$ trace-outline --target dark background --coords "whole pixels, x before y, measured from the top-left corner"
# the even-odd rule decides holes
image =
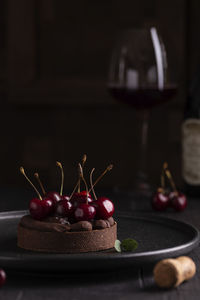
[[[178,185],[182,185],[181,168],[181,126],[188,85],[198,64],[200,44],[199,23],[200,2],[196,0],[142,0],[138,1],[130,0],[77,0],[73,1],[57,0],[0,0],[0,88],[1,94],[0,127],[1,140],[0,149],[0,185],[9,187],[18,186],[24,187],[28,185],[19,173],[19,166],[23,165],[29,175],[38,170],[47,188],[59,186],[59,174],[54,161],[59,160],[63,163],[66,175],[65,189],[72,188],[76,180],[76,166],[83,153],[87,153],[88,157],[87,168],[96,167],[98,175],[111,161],[116,167],[98,186],[102,188],[111,187],[131,188],[138,165],[138,116],[137,112],[114,101],[109,95],[106,89],[106,83],[109,59],[114,42],[120,30],[150,24],[157,26],[170,55],[170,67],[173,78],[177,78],[179,89],[174,100],[153,109],[151,113],[148,153],[148,171],[151,183],[158,186],[162,162],[167,160]]]

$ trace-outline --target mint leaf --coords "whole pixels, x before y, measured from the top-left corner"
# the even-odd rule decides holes
[[[121,252],[121,244],[120,240],[116,240],[115,243],[114,248],[115,246],[115,250],[118,252]]]
[[[138,246],[138,244],[136,240],[129,238],[125,239],[121,242],[121,247],[122,251],[134,251]]]

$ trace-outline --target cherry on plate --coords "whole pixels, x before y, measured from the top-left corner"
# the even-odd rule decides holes
[[[6,274],[4,270],[2,269],[0,269],[0,287],[4,285],[6,281]]]
[[[153,209],[158,211],[162,211],[166,210],[169,205],[170,201],[168,195],[166,195],[163,189],[159,188],[155,194],[153,196],[152,201],[152,205]]]
[[[186,197],[183,193],[179,192],[171,192],[169,196],[171,202],[171,206],[177,211],[182,211],[186,208],[187,204],[187,199]]]

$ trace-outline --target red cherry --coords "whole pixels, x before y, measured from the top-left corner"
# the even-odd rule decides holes
[[[47,197],[53,200],[55,205],[57,205],[55,204],[61,200],[61,198],[60,194],[54,191],[51,191],[49,192],[44,196]]]
[[[96,209],[96,217],[100,219],[107,219],[113,215],[114,211],[114,205],[112,201],[106,197],[100,197],[95,201],[93,202]]]
[[[72,205],[70,201],[69,203],[69,201],[65,199],[66,200],[62,200],[57,203],[56,209],[56,213],[59,215],[64,217],[68,217],[72,214],[73,210],[73,206]]]
[[[48,216],[52,211],[53,207],[53,203],[52,199],[46,198],[45,198],[42,200],[41,200],[38,198],[34,198],[30,201],[29,206],[29,208],[30,214],[34,219],[41,220]]]
[[[74,216],[77,221],[88,221],[94,219],[96,212],[96,211],[95,207],[89,204],[83,203],[81,203],[76,209],[74,213]]]
[[[171,206],[177,211],[182,211],[186,208],[187,204],[187,199],[185,195],[183,193],[179,192],[171,192],[169,196],[169,198],[171,202]]]
[[[65,195],[60,196],[62,201],[63,200],[69,201],[70,197],[69,199],[69,196]]]
[[[0,287],[4,285],[6,281],[6,274],[4,270],[2,269],[0,269]]]
[[[44,208],[45,213],[47,216],[51,214],[53,211],[54,213],[55,206],[54,201],[50,198],[45,197],[45,199],[44,197],[41,201]]]
[[[169,192],[169,196],[168,194],[169,200],[169,206],[172,207],[173,207],[172,200],[177,194],[175,191],[173,191]]]
[[[87,191],[83,191],[75,193],[74,193],[72,197],[72,199],[75,198],[81,197],[80,198],[82,197],[86,197],[87,195]],[[90,193],[88,193],[88,196],[90,198],[92,198]]]
[[[42,204],[42,200],[41,200],[38,198],[34,198],[30,201],[29,206],[30,215],[35,219],[38,219],[39,220],[44,218],[45,216],[44,208]]]
[[[87,202],[87,198],[88,198],[88,204],[89,203],[91,203],[93,201],[90,194],[88,194],[88,197],[87,196],[87,192],[85,191],[83,191],[79,193],[74,193],[70,201],[71,201],[72,204],[75,208],[79,206],[79,204],[84,203],[86,203]]]
[[[152,199],[152,205],[153,209],[157,210],[158,211],[162,211],[166,209],[169,205],[170,202],[169,199],[168,195],[165,194],[163,189],[161,188],[160,187],[154,195]]]

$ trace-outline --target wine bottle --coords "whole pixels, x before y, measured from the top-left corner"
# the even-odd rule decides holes
[[[182,171],[185,189],[186,194],[193,196],[200,196],[200,69],[194,78],[191,83],[186,103],[184,118],[184,121],[182,125]]]

